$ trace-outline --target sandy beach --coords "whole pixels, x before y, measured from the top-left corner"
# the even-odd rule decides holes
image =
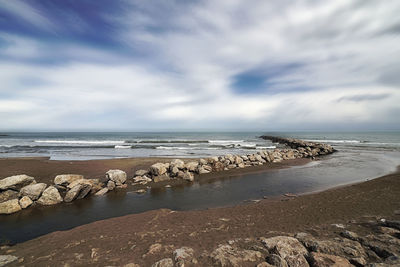
[[[169,256],[174,249],[184,246],[193,248],[201,267],[213,263],[207,255],[220,244],[236,239],[256,238],[283,234],[294,234],[298,232],[308,232],[317,235],[333,236],[339,232],[332,224],[344,224],[351,228],[360,228],[364,221],[378,220],[382,218],[389,219],[400,219],[398,211],[400,207],[400,172],[369,181],[336,188],[321,192],[294,197],[285,197],[261,200],[260,202],[224,208],[217,208],[198,211],[184,211],[178,212],[165,209],[136,214],[95,222],[66,231],[55,232],[11,247],[3,247],[1,251],[17,256],[21,262],[27,266],[58,266],[67,264],[71,266],[94,266],[103,265],[122,266],[128,263],[134,263],[140,266],[149,266],[156,261]],[[95,167],[98,162],[82,162],[76,165],[65,162],[48,163],[46,159],[18,159],[13,162],[24,161],[19,170],[16,163],[14,171],[31,170],[38,164],[26,164],[26,162],[39,162],[55,168],[46,170],[49,176],[63,164],[65,171],[76,171],[88,164]],[[116,160],[128,170],[132,160],[145,164],[153,159],[129,159],[130,160]],[[149,254],[149,248],[155,244],[161,244],[162,249]],[[110,164],[106,160],[103,164]]]

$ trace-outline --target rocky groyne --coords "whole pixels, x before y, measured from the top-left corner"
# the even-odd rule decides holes
[[[327,144],[324,144],[316,142],[311,142],[298,139],[264,135],[259,138],[261,138],[267,140],[269,140],[275,143],[278,143],[283,144],[291,148],[296,150],[304,156],[302,157],[313,157],[330,154],[336,152],[336,150],[331,146]]]
[[[143,193],[155,183],[163,182],[173,180],[180,180],[188,182],[193,182],[197,176],[213,172],[218,172],[255,166],[277,163],[286,160],[311,157],[311,158],[332,153],[335,151],[331,146],[323,144],[308,142],[296,139],[262,136],[261,138],[267,139],[287,145],[290,148],[257,151],[256,153],[241,155],[235,155],[229,154],[217,157],[204,158],[196,160],[184,161],[180,159],[174,159],[170,162],[159,162],[152,165],[147,169],[141,169],[136,171],[134,177],[128,178],[126,173],[121,170],[111,170],[107,171],[102,179],[87,179],[83,176],[78,174],[62,174],[55,177],[52,184],[38,183],[35,178],[25,174],[12,176],[0,180],[0,214],[11,214],[35,205],[42,205],[46,206],[58,204],[62,202],[71,202],[75,200],[82,199],[90,195],[103,195],[115,189],[120,189],[128,187],[128,181],[131,185],[141,187],[136,193]]]

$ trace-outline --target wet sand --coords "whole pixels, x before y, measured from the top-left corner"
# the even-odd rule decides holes
[[[129,263],[136,263],[142,266],[149,266],[160,258],[170,257],[170,249],[188,245],[200,253],[212,251],[218,244],[224,243],[235,238],[253,238],[276,235],[282,232],[291,233],[302,231],[312,232],[315,227],[340,223],[345,224],[353,220],[361,220],[372,217],[377,218],[390,218],[399,220],[400,216],[397,212],[400,208],[400,172],[398,172],[365,182],[332,189],[317,193],[288,198],[284,197],[272,199],[266,199],[256,203],[224,208],[219,208],[197,211],[182,211],[178,212],[164,209],[99,221],[66,231],[55,232],[2,250],[0,254],[11,254],[24,258],[23,264],[27,266],[59,266],[67,263],[73,266],[91,266],[106,265],[119,266]],[[150,245],[160,242],[166,249],[154,255],[142,257],[147,253]],[[209,264],[206,257],[198,255],[200,266]]]

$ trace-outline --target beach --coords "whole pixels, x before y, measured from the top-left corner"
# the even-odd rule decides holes
[[[58,266],[62,265],[75,266],[92,266],[103,265],[122,266],[132,262],[140,266],[148,266],[161,259],[171,257],[172,250],[184,246],[193,248],[200,267],[213,263],[208,255],[220,244],[228,244],[228,240],[243,239],[255,239],[263,237],[294,234],[300,232],[307,232],[321,238],[332,238],[338,235],[343,229],[334,225],[343,225],[347,230],[356,231],[360,234],[366,234],[365,223],[377,223],[381,218],[399,220],[400,198],[400,172],[369,181],[332,189],[326,191],[294,197],[284,197],[262,200],[257,203],[197,211],[174,211],[166,209],[157,210],[100,221],[85,225],[66,231],[55,232],[11,247],[3,247],[1,251],[15,255],[24,261],[9,266],[25,265]],[[149,248],[155,244],[161,244],[162,248],[149,254]],[[262,260],[252,262],[244,266],[254,266]],[[367,234],[374,234],[371,229]]]
[[[102,181],[103,186],[108,187],[110,169],[122,172],[126,178],[119,187],[101,196],[87,194],[84,198],[67,201],[68,191],[56,205],[38,205],[40,199],[32,206],[12,214],[0,216],[1,254],[11,257],[11,266],[22,264],[29,266],[43,265],[90,266],[108,265],[115,266],[173,266],[182,266],[176,254],[190,255],[190,259],[181,259],[189,266],[254,266],[258,264],[269,264],[279,251],[264,239],[284,238],[284,242],[297,242],[297,246],[303,254],[297,261],[317,266],[312,263],[322,257],[318,252],[358,266],[364,262],[387,263],[392,259],[389,255],[397,255],[398,251],[389,246],[398,235],[395,229],[383,233],[379,227],[386,227],[386,220],[397,221],[400,213],[398,203],[400,190],[397,143],[384,147],[353,140],[336,140],[334,146],[288,138],[282,138],[271,143],[278,148],[267,150],[247,150],[247,154],[202,158],[189,157],[178,159],[170,157],[145,157],[78,160],[72,159],[55,160],[50,157],[17,157],[0,159],[0,178],[25,174],[39,184],[57,185],[57,178],[59,174],[79,175],[81,184],[92,179]],[[192,162],[198,162],[190,180],[174,176],[174,166],[180,166],[176,171],[188,172]],[[139,170],[144,170],[153,179],[143,184],[136,182]],[[307,247],[316,242],[336,242],[337,251],[328,250],[326,245]],[[353,239],[349,245],[343,231],[356,231],[362,237]],[[163,167],[168,179],[158,181],[159,172]],[[342,251],[355,251],[351,256]],[[236,152],[244,149],[228,147]],[[208,165],[212,171],[203,171]],[[65,190],[66,185],[61,185],[60,190]],[[304,237],[303,232],[312,237]],[[218,169],[219,164],[225,167]],[[79,144],[77,148],[83,151]]]

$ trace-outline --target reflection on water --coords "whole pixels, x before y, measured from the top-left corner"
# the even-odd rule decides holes
[[[53,231],[69,229],[76,226],[103,219],[156,209],[165,208],[176,210],[201,209],[239,204],[250,199],[260,199],[266,196],[270,197],[277,196],[290,192],[296,194],[314,191],[348,183],[356,182],[380,176],[395,170],[400,161],[399,153],[354,150],[342,151],[326,157],[322,161],[312,162],[303,166],[298,166],[280,170],[271,170],[266,172],[212,180],[196,182],[190,186],[186,185],[180,185],[169,188],[152,188],[145,194],[137,194],[133,192],[112,192],[102,197],[92,197],[67,204],[63,204],[52,207],[34,207],[9,216],[0,216],[0,240],[8,239],[14,242],[21,242]]]

